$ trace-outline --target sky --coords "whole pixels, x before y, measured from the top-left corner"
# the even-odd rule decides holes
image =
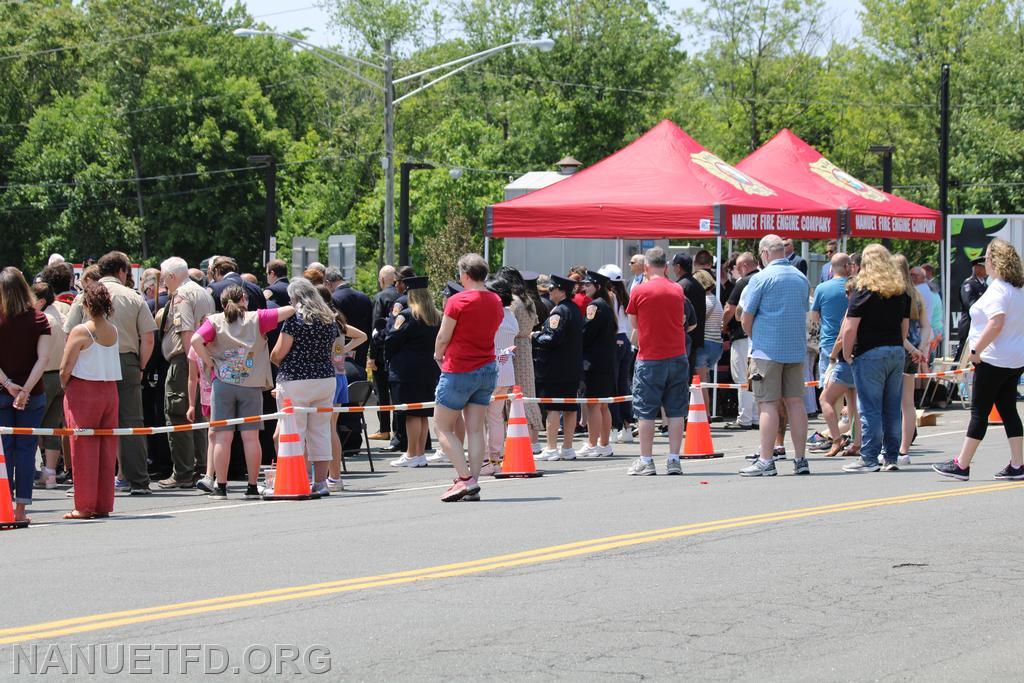
[[[318,44],[327,45],[338,42],[338,37],[330,28],[328,14],[317,7],[314,0],[243,0],[251,13],[259,20],[275,27],[281,31],[303,30],[309,41]],[[825,0],[827,11],[836,18],[835,29],[838,38],[845,39],[856,33],[858,29],[857,11],[860,7],[860,0]],[[674,10],[698,7],[702,4],[699,0],[666,0],[669,7]]]

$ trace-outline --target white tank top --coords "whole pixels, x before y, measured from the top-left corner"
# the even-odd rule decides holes
[[[80,379],[91,381],[118,381],[122,379],[119,356],[119,346],[117,337],[111,346],[104,346],[100,344],[90,330],[86,327],[87,331],[92,339],[93,344],[81,351],[71,375]]]

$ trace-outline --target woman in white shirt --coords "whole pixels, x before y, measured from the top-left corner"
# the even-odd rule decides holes
[[[117,382],[122,379],[117,330],[108,319],[113,313],[112,302],[107,287],[88,281],[83,288],[82,305],[88,319],[72,329],[68,335],[60,368],[60,379],[65,391],[64,401],[65,419],[68,428],[112,429],[118,427],[118,402]],[[114,506],[114,477],[116,472],[119,440],[118,436],[71,436],[70,447],[74,484],[75,509],[64,515],[64,519],[87,519],[108,517]]]
[[[965,440],[958,458],[932,467],[941,475],[964,481],[969,479],[971,462],[986,433],[989,413],[994,405],[1003,421],[1011,452],[1011,462],[994,476],[998,479],[1024,480],[1024,429],[1016,407],[1018,386],[1024,367],[1024,270],[1019,255],[1011,244],[997,238],[989,244],[986,256],[986,270],[994,277],[986,292],[970,309],[971,323],[967,347],[970,351],[970,361],[975,367],[972,396],[971,417]]]

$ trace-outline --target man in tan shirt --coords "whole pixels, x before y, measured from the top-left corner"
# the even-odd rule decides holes
[[[208,316],[215,312],[214,300],[208,291],[190,279],[187,263],[179,257],[172,257],[161,263],[161,273],[170,298],[165,317],[159,325],[163,335],[161,350],[168,364],[165,386],[165,412],[168,425],[188,424],[188,364],[187,353],[192,337]],[[188,431],[168,434],[173,466],[172,476],[157,483],[162,489],[193,488],[197,475],[197,467],[205,471],[207,435],[205,431]]]
[[[97,263],[101,284],[108,288],[113,306],[112,322],[117,330],[122,379],[117,383],[119,404],[118,425],[123,428],[144,427],[142,396],[142,369],[148,362],[154,348],[154,334],[157,327],[147,303],[139,293],[125,285],[132,265],[126,254],[115,251],[102,256]],[[137,495],[150,494],[147,445],[145,436],[121,436],[118,458],[120,475],[115,482],[115,489]],[[80,296],[75,301],[66,319],[64,329],[68,332],[83,321],[83,309]]]

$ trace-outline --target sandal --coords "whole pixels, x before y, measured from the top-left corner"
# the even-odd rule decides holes
[[[63,519],[68,520],[88,520],[94,518],[95,515],[92,513],[84,513],[77,510],[73,510],[63,515]]]
[[[851,446],[842,452],[842,457],[860,457],[861,455],[860,449]]]

